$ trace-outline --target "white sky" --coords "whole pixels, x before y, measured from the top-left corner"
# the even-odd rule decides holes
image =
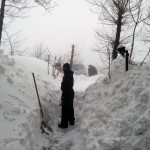
[[[99,27],[98,20],[98,15],[91,12],[89,3],[85,0],[55,0],[58,4],[59,5],[53,9],[52,14],[45,13],[44,9],[40,7],[35,8],[29,11],[28,15],[29,17],[25,19],[17,19],[15,23],[13,25],[12,23],[13,34],[17,31],[22,30],[21,35],[24,39],[25,36],[27,39],[25,43],[26,47],[30,50],[32,51],[33,47],[38,43],[43,42],[44,45],[49,47],[49,48],[53,53],[57,53],[61,51],[64,52],[70,50],[71,50],[71,45],[74,43],[81,52],[82,59],[86,65],[90,64],[94,65],[99,66],[101,65],[100,60],[97,54],[91,51],[93,47],[94,48],[96,40],[95,37],[95,31],[93,31]],[[135,59],[142,60],[144,56],[145,58],[145,53],[140,54],[139,56],[137,52]],[[140,46],[142,50],[145,45],[141,46]],[[139,47],[139,43],[138,42],[138,47]],[[136,46],[135,49],[137,49]]]
[[[14,26],[13,24],[13,29],[17,30],[22,29],[22,32],[23,36],[27,37],[26,46],[31,49],[32,49],[34,45],[43,41],[43,44],[48,46],[51,51],[55,52],[59,50],[60,51],[64,51],[71,50],[71,45],[73,44],[77,45],[78,49],[82,51],[81,54],[83,57],[82,58],[87,65],[89,64],[98,65],[98,64],[100,60],[97,55],[97,54],[91,51],[95,44],[95,33],[94,29],[98,29],[98,16],[90,11],[88,2],[85,0],[57,0],[58,6],[54,8],[53,12],[52,10],[52,15],[47,13],[45,15],[45,11],[41,8],[36,8],[31,10],[27,19],[18,19]]]

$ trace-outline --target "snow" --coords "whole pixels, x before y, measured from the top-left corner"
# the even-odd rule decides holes
[[[122,59],[119,60],[115,60],[113,63],[111,75],[111,80],[109,84],[107,84],[101,79],[93,85],[88,88],[85,93],[83,106],[82,111],[82,118],[81,131],[86,143],[83,149],[90,150],[121,150],[149,150],[150,148],[150,95],[150,66],[145,65],[143,68],[137,66],[129,65],[129,71],[125,73]]]
[[[36,147],[36,143],[33,138],[39,135],[40,118],[39,109],[36,96],[35,93],[34,85],[32,79],[28,73],[24,72],[22,68],[19,68],[15,66],[15,60],[7,57],[1,57],[0,59],[0,63],[5,70],[0,73],[1,86],[0,87],[0,97],[1,95],[0,102],[0,121],[1,119],[0,128],[0,148],[1,150],[8,149],[6,150],[27,149],[33,149],[30,147]]]
[[[144,64],[141,68],[139,65],[129,65],[129,72],[124,72],[124,62],[122,58],[113,61],[111,68],[111,79],[102,75],[100,75],[89,77],[82,75],[78,76],[74,75],[74,87],[75,93],[74,104],[76,120],[75,126],[70,126],[66,129],[59,129],[57,126],[60,115],[61,108],[59,104],[61,93],[60,86],[62,78],[62,75],[54,80],[52,76],[47,74],[47,63],[41,60],[35,58],[19,56],[11,57],[5,56],[1,54],[0,57],[0,120],[0,150],[149,150],[150,148],[150,67],[148,64]],[[40,111],[32,75],[33,71],[35,75],[40,98],[44,114],[44,120],[54,131],[48,135],[41,134],[40,126],[41,122]]]
[[[0,121],[1,119],[0,128],[0,150],[40,150],[50,146],[54,142],[50,143],[49,141],[55,141],[54,136],[47,137],[47,136],[41,134],[40,125],[41,121],[40,112],[38,101],[33,81],[32,74],[34,72],[41,101],[44,113],[44,121],[48,123],[55,131],[55,127],[57,127],[58,119],[60,115],[60,107],[58,106],[60,99],[61,94],[60,87],[62,76],[55,81],[52,76],[47,74],[47,63],[41,60],[35,58],[29,57],[23,57],[19,56],[11,57],[0,55],[0,79],[1,83],[0,88]],[[89,79],[89,83],[85,80],[89,77],[81,77],[83,79],[82,83],[86,83],[81,91],[81,87],[77,89],[80,93],[78,95],[78,91],[75,97],[80,98],[83,94],[84,89],[90,84],[94,83],[93,78]],[[75,83],[77,78],[78,83],[79,77],[75,77]],[[77,112],[81,107],[76,107]],[[80,103],[83,101],[77,101],[74,103]],[[99,77],[97,75],[94,79]]]

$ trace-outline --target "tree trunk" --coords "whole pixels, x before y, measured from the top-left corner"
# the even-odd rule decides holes
[[[133,51],[135,40],[135,33],[137,25],[137,23],[135,23],[135,24],[132,37],[132,43],[131,48],[130,57],[131,59]]]
[[[0,19],[0,46],[1,44],[2,33],[3,27],[3,22],[4,18],[5,4],[6,0],[2,0],[1,5]]]
[[[122,14],[118,16],[117,24],[116,35],[115,41],[114,44],[112,56],[112,60],[116,59],[117,57],[117,48],[120,42],[121,26],[122,26]]]

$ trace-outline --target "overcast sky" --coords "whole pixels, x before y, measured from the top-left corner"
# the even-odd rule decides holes
[[[25,37],[27,37],[26,45],[31,51],[33,47],[36,43],[40,43],[42,40],[45,46],[46,45],[47,45],[51,51],[55,52],[56,51],[64,51],[71,50],[71,45],[73,44],[77,45],[79,51],[80,50],[81,50],[82,58],[86,64],[90,64],[97,65],[99,62],[98,56],[94,53],[91,51],[95,44],[95,32],[94,30],[98,28],[98,16],[90,11],[89,3],[85,0],[57,0],[58,6],[54,8],[53,12],[52,10],[52,15],[47,13],[45,15],[45,11],[41,8],[36,8],[32,9],[28,15],[29,15],[29,17],[25,19],[17,20],[15,24],[13,25],[13,29],[16,30],[22,29],[22,30],[21,34]]]
[[[54,53],[63,52],[70,50],[71,52],[71,45],[74,43],[81,52],[82,59],[86,65],[90,64],[98,66],[101,65],[100,60],[97,54],[91,51],[94,48],[96,40],[95,37],[95,32],[94,30],[101,26],[98,23],[98,15],[91,12],[89,4],[86,0],[55,0],[59,5],[53,9],[52,14],[45,13],[44,9],[40,7],[34,8],[28,12],[28,18],[24,19],[16,19],[16,21],[11,27],[13,33],[17,31],[22,30],[21,35],[24,39],[25,36],[26,38],[25,46],[32,52],[34,46],[38,43],[43,42],[44,45],[49,47],[50,51]],[[143,60],[146,54],[144,53],[138,53],[135,55],[135,59]],[[138,41],[137,46],[135,46],[135,51],[138,47],[140,49],[138,50],[149,49],[144,47],[145,45],[141,44],[140,45]]]

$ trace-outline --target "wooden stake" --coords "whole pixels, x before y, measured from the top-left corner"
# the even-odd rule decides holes
[[[72,69],[73,62],[74,52],[74,45],[72,45],[72,49],[70,62],[70,68]]]

